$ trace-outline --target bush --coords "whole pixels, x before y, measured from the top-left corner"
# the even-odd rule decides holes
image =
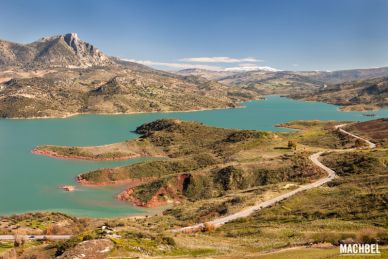
[[[202,232],[214,232],[216,228],[216,226],[215,225],[208,222],[206,222],[205,224],[204,222],[204,227],[202,228]]]
[[[183,191],[184,194],[188,199],[193,201],[203,199],[210,198],[212,195],[211,191],[212,189],[211,182],[209,178],[210,177],[199,175],[195,175],[190,177]]]

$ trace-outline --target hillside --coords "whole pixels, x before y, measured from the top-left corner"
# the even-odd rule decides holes
[[[270,208],[265,209],[243,220],[236,220],[205,236],[213,237],[214,242],[218,240],[235,240],[235,247],[253,246],[259,250],[267,250],[269,246],[273,248],[297,246],[318,247],[322,245],[326,251],[330,251],[329,247],[333,245],[337,246],[343,243],[369,243],[378,242],[382,245],[387,243],[387,208],[386,203],[387,195],[386,191],[388,179],[388,171],[385,164],[388,157],[388,151],[373,151],[369,152],[357,152],[329,153],[323,157],[323,162],[338,173],[339,177],[326,186],[311,190],[293,197]],[[328,257],[322,254],[314,257],[305,256],[305,258],[339,258],[334,254]],[[282,259],[290,256],[289,251],[284,251]]]
[[[292,95],[296,98],[302,98],[311,101],[319,101],[344,106],[344,110],[370,110],[388,107],[388,77],[379,78],[357,81],[353,81],[329,86],[320,89],[316,92],[310,95],[311,94]]]
[[[138,64],[121,60],[117,58],[109,57],[92,45],[81,40],[75,33],[43,38],[32,43],[24,45],[0,40],[0,117],[9,118],[54,117],[62,117],[82,113],[122,113],[168,111],[181,111],[236,107],[240,102],[259,98],[258,93],[252,90],[226,86],[206,79],[194,76],[182,76],[160,71]]]
[[[267,94],[278,94],[287,95],[293,92],[308,93],[324,85],[319,81],[291,71],[275,71],[259,70],[243,72],[227,71],[214,71],[202,69],[186,69],[176,72],[180,75],[190,75],[199,76],[210,80],[214,80],[225,85],[232,87],[238,87],[252,90],[264,95]]]
[[[284,71],[276,71],[278,72],[268,71],[259,70],[257,71],[252,71],[240,73],[222,78],[223,79],[218,80],[220,83],[233,86],[244,86],[256,89],[259,93],[264,94],[277,94],[288,95],[295,92],[308,93],[314,91],[323,85],[323,83],[305,76],[296,74],[292,72]]]
[[[236,74],[239,72],[227,71],[217,71],[202,69],[183,69],[185,70],[180,70],[175,73],[180,75],[187,76],[191,76],[189,75],[199,76],[209,80],[219,80],[225,77],[231,76]]]
[[[388,147],[388,119],[386,118],[381,118],[383,119],[372,120],[364,122],[360,122],[352,124],[346,126],[346,130],[347,130],[352,133],[365,138],[381,147]]]
[[[151,72],[134,71],[118,65],[106,67],[96,67],[85,69],[61,69],[49,72],[40,77],[15,78],[2,83],[0,87],[0,117],[59,117],[82,113],[121,113],[167,111],[181,111],[220,108],[233,107],[237,106],[239,101],[258,98],[255,92],[242,91],[238,92],[219,83],[190,81],[183,78]]]

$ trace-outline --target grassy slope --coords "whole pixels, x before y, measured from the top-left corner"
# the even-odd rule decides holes
[[[327,186],[321,187],[296,196],[277,205],[259,212],[248,218],[229,223],[219,229],[211,235],[223,239],[238,238],[240,245],[256,247],[257,250],[261,250],[292,245],[304,245],[312,243],[328,242],[336,245],[341,240],[349,239],[358,242],[379,242],[384,244],[388,242],[387,201],[387,194],[388,170],[386,164],[388,153],[384,151],[376,151],[374,152],[356,152],[340,154],[336,153],[325,156],[323,162],[339,172],[340,177]]]

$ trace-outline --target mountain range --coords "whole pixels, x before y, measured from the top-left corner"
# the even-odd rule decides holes
[[[122,113],[168,111],[181,111],[236,107],[242,101],[258,99],[267,94],[277,94],[350,106],[357,109],[364,105],[361,109],[387,106],[385,77],[388,77],[388,68],[362,69],[329,72],[313,71],[276,71],[260,70],[243,72],[229,71],[213,71],[201,69],[186,69],[174,73],[158,70],[136,63],[109,56],[91,44],[80,39],[75,32],[62,35],[45,37],[28,44],[21,44],[0,40],[0,117],[18,118],[41,117],[61,117],[84,113]],[[370,90],[376,83],[379,90]],[[339,100],[340,95],[343,99]]]
[[[123,113],[165,111],[179,111],[234,107],[241,101],[259,98],[258,94],[254,91],[237,87],[229,87],[217,82],[194,76],[182,76],[153,69],[143,65],[108,56],[92,45],[83,41],[74,33],[43,38],[32,43],[23,45],[6,41],[0,41],[0,117],[24,118],[29,117],[60,117],[83,113]]]
[[[381,77],[386,77],[388,74],[388,67],[383,67],[379,68],[357,69],[330,71],[280,71],[282,70],[272,71],[264,69],[243,72],[235,71],[218,71],[194,68],[181,70],[176,72],[178,74],[187,76],[192,75],[200,76],[212,80],[223,81],[229,84],[239,84],[243,83],[247,84],[256,82],[261,82],[273,78],[278,78],[287,75],[296,75],[322,83],[331,84],[340,83],[348,81],[352,81],[369,79]]]

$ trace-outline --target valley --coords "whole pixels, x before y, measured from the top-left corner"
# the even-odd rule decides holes
[[[352,0],[291,1],[185,0],[144,1],[42,0],[27,1],[1,0],[0,5],[0,259],[190,259],[289,259],[388,258],[388,26],[388,1]]]

